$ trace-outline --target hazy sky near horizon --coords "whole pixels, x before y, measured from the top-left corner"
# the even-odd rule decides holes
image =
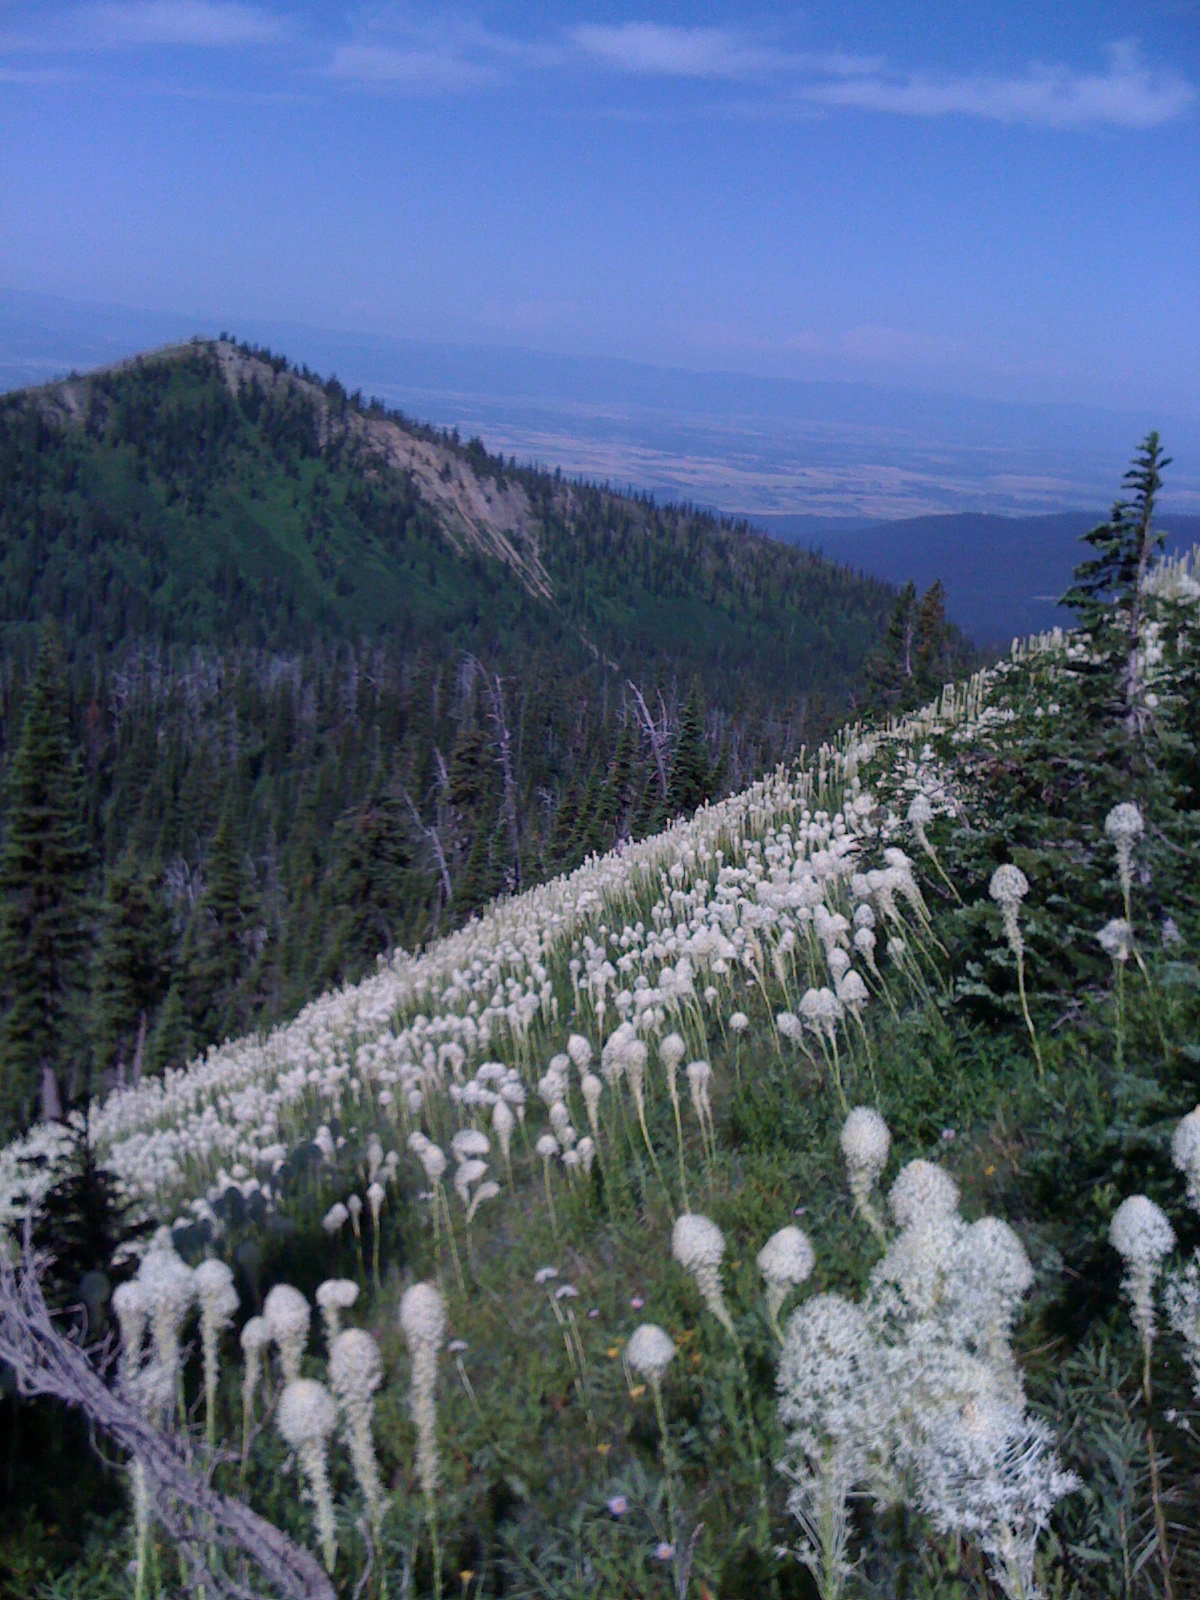
[[[853,0],[805,6],[628,3],[342,4],[303,0],[0,0],[1,287],[195,314],[237,330],[239,316],[802,378],[849,378],[1005,398],[1077,400],[1200,416],[1200,0],[966,3]]]

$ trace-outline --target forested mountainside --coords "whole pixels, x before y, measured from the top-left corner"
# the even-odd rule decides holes
[[[184,346],[0,400],[0,819],[9,856],[38,848],[47,806],[71,840],[59,886],[75,954],[52,978],[62,1006],[32,1042],[14,993],[4,993],[3,1051],[59,1064],[79,1088],[88,1073],[162,1068],[209,1042],[288,1013],[322,986],[361,974],[380,952],[459,923],[497,893],[521,888],[745,782],[824,734],[863,691],[863,662],[877,645],[871,692],[882,706],[915,702],[966,659],[932,592],[924,606],[825,561],[694,510],[663,507],[504,461],[290,368],[283,360],[225,340]],[[27,942],[19,916],[8,936]]]

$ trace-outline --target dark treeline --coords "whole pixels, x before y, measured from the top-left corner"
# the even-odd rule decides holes
[[[517,891],[739,785],[832,729],[853,703],[894,710],[946,675],[959,648],[934,595],[922,602],[696,511],[664,507],[502,462],[483,451],[290,374],[285,363],[241,349],[242,379],[232,386],[209,345],[0,403],[0,1039],[4,1133],[34,1114],[38,1092],[67,1094],[180,1062],[205,1044],[289,1014],[324,987],[362,975],[380,952],[448,930],[500,893]],[[406,472],[385,464],[364,428],[381,418],[439,453],[442,477],[467,467],[484,503],[517,488],[527,497],[529,540],[553,593],[451,527]],[[876,641],[868,688],[858,674]]]

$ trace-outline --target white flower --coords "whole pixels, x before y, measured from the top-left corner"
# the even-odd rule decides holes
[[[325,1324],[327,1345],[331,1348],[339,1336],[340,1326],[340,1312],[354,1306],[359,1294],[358,1284],[352,1280],[344,1279],[324,1280],[316,1290],[315,1299]]]
[[[330,1382],[343,1413],[345,1437],[355,1474],[375,1525],[381,1517],[385,1500],[379,1477],[371,1430],[374,1394],[383,1379],[382,1361],[378,1345],[369,1333],[355,1328],[338,1334],[330,1350],[329,1370]]]
[[[815,1263],[815,1255],[812,1245],[802,1230],[793,1225],[788,1225],[774,1233],[758,1253],[756,1263],[766,1282],[768,1313],[772,1323],[776,1328],[779,1312],[791,1291],[809,1278]]]
[[[1159,1207],[1143,1194],[1127,1198],[1116,1211],[1110,1225],[1110,1241],[1125,1262],[1126,1272],[1121,1285],[1130,1302],[1132,1320],[1142,1338],[1147,1361],[1155,1330],[1153,1291],[1163,1260],[1175,1246],[1175,1235],[1170,1223]]]
[[[990,880],[989,893],[992,899],[1004,909],[1008,910],[1015,909],[1028,892],[1029,886],[1028,880],[1020,868],[1010,863],[1005,863],[995,869]]]
[[[488,1169],[488,1163],[480,1159],[469,1159],[464,1161],[457,1167],[454,1180],[454,1187],[465,1208],[470,1205],[470,1187],[483,1178]]]
[[[725,1238],[718,1226],[706,1217],[696,1214],[683,1214],[675,1221],[672,1237],[672,1251],[675,1258],[686,1270],[693,1272],[699,1267],[718,1267],[724,1252]]]
[[[1110,1226],[1110,1242],[1127,1263],[1139,1265],[1157,1265],[1174,1248],[1175,1236],[1170,1223],[1159,1207],[1143,1195],[1133,1195],[1124,1201],[1113,1216]]]
[[[442,1296],[433,1284],[419,1283],[406,1290],[400,1303],[399,1320],[409,1346],[412,1363],[411,1406],[418,1433],[417,1470],[423,1493],[430,1502],[437,1491],[439,1474],[436,1432],[436,1357],[445,1334],[446,1308]]]
[[[805,1233],[793,1224],[776,1231],[759,1252],[755,1261],[768,1284],[792,1288],[804,1282],[811,1273],[816,1260],[813,1248]]]
[[[1026,1415],[1022,1406],[996,1399],[985,1392],[963,1399],[947,1398],[930,1417],[914,1461],[919,1504],[940,1532],[976,1538],[991,1562],[991,1575],[1010,1600],[1032,1600],[1039,1594],[1034,1577],[1037,1539],[1048,1525],[1056,1501],[1079,1486],[1079,1480],[1062,1469],[1047,1425]]]
[[[334,1236],[342,1228],[349,1219],[350,1214],[345,1204],[339,1201],[334,1204],[325,1215],[322,1222],[323,1229],[329,1234]]]
[[[1105,953],[1115,962],[1127,962],[1132,952],[1133,936],[1129,923],[1123,919],[1111,919],[1099,932],[1097,939]]]
[[[433,1284],[419,1283],[409,1287],[402,1297],[399,1310],[399,1321],[406,1338],[411,1346],[423,1344],[439,1348],[444,1336],[447,1315],[443,1297]]]
[[[728,1028],[736,1035],[740,1035],[746,1032],[749,1027],[749,1018],[744,1012],[736,1011],[728,1018]]]
[[[510,1158],[512,1132],[515,1126],[515,1118],[507,1102],[501,1097],[496,1100],[492,1113],[492,1125],[501,1148],[502,1156],[507,1164]]]
[[[299,1381],[302,1361],[307,1342],[312,1312],[305,1297],[295,1288],[286,1284],[277,1284],[269,1292],[263,1305],[263,1316],[268,1329],[279,1351],[280,1362],[286,1383]]]
[[[568,1038],[567,1049],[567,1055],[581,1074],[588,1066],[592,1058],[592,1046],[586,1038],[578,1034],[573,1034]]]
[[[486,1157],[490,1152],[490,1142],[485,1134],[477,1130],[468,1128],[457,1131],[451,1139],[451,1148],[456,1160],[461,1164],[471,1158]]]
[[[685,1213],[675,1221],[672,1238],[672,1249],[675,1259],[692,1275],[709,1310],[730,1335],[734,1337],[734,1326],[723,1299],[719,1268],[724,1249],[724,1236],[717,1225],[702,1215]]]
[[[1141,836],[1144,830],[1144,820],[1139,807],[1133,802],[1125,802],[1117,805],[1111,809],[1106,817],[1104,827],[1106,835],[1114,841],[1132,841]]]
[[[889,1203],[898,1226],[903,1228],[956,1214],[959,1198],[958,1187],[953,1178],[940,1166],[923,1160],[914,1160],[901,1169],[889,1193]]]
[[[332,1397],[322,1384],[312,1380],[298,1379],[288,1383],[282,1393],[276,1414],[276,1424],[287,1443],[295,1450],[306,1478],[309,1496],[313,1505],[327,1571],[332,1572],[336,1558],[336,1523],[325,1458],[326,1442],[336,1426],[336,1410]]]
[[[1189,1202],[1200,1211],[1200,1104],[1196,1109],[1181,1119],[1174,1132],[1171,1147],[1174,1164],[1184,1175],[1187,1181]]]
[[[119,1326],[122,1346],[121,1359],[122,1373],[132,1374],[139,1366],[149,1309],[145,1293],[136,1279],[119,1284],[113,1291],[112,1304]]]
[[[841,1149],[847,1165],[851,1189],[857,1197],[860,1186],[867,1195],[877,1182],[887,1164],[891,1142],[891,1134],[883,1117],[871,1107],[856,1107],[851,1110],[844,1123],[840,1138]]]
[[[825,1457],[832,1445],[852,1483],[866,1474],[868,1458],[875,1449],[884,1449],[889,1401],[884,1391],[882,1362],[862,1308],[836,1294],[821,1294],[809,1299],[788,1319],[777,1377],[780,1421],[791,1431],[788,1451],[816,1461]]]
[[[210,1441],[214,1438],[216,1397],[219,1369],[219,1345],[221,1335],[231,1322],[240,1304],[234,1281],[234,1275],[226,1263],[215,1259],[208,1259],[201,1263],[193,1272],[193,1283],[201,1312],[201,1335],[208,1425]]]
[[[667,1367],[676,1352],[676,1346],[664,1330],[656,1324],[642,1324],[635,1330],[626,1347],[626,1359],[633,1370],[653,1382],[660,1382]]]
[[[286,1442],[295,1449],[312,1442],[324,1442],[336,1427],[336,1409],[328,1390],[316,1380],[300,1379],[286,1385],[280,1398],[277,1413],[277,1425]]]
[[[907,819],[915,829],[927,827],[934,819],[934,809],[927,795],[919,791],[913,798],[909,805],[907,812]]]
[[[682,1037],[677,1033],[673,1032],[665,1036],[660,1042],[658,1048],[660,1058],[669,1071],[678,1067],[686,1053],[686,1046]]]

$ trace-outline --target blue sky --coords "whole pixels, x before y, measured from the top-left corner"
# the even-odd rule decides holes
[[[551,4],[226,3],[222,0],[109,0],[105,3],[0,0],[0,287],[191,314],[237,331],[239,318],[295,320],[328,327],[804,378],[848,378],[1001,398],[1082,401],[1200,416],[1200,3],[998,3],[868,0],[807,6]]]

